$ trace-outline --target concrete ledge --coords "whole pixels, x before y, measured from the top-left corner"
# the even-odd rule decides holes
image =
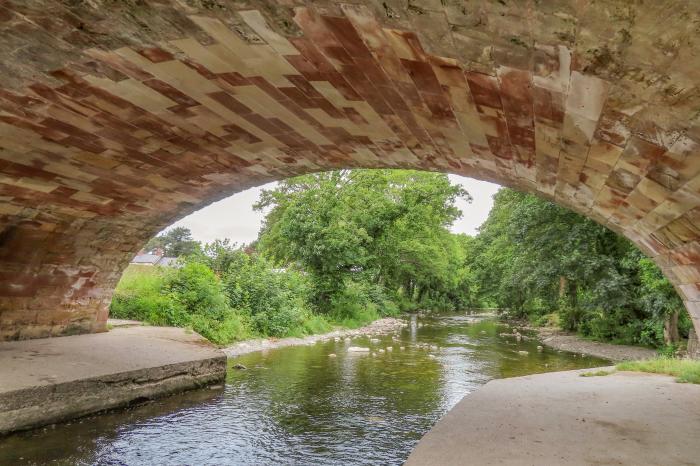
[[[62,421],[108,409],[123,407],[135,402],[175,393],[223,381],[226,373],[226,356],[198,335],[176,328],[148,327],[125,327],[106,333],[0,343],[0,434]]]
[[[429,465],[579,465],[602,464],[629,465],[681,465],[698,464],[700,454],[700,385],[680,384],[670,377],[650,374],[623,372],[597,377],[579,377],[582,370],[552,373],[492,381],[463,399],[423,437],[406,462],[406,466]]]

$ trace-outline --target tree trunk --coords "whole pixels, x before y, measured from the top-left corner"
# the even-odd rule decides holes
[[[577,309],[577,286],[576,282],[570,281],[568,284],[568,293],[572,309]]]
[[[560,276],[559,291],[559,298],[561,299],[565,297],[567,285],[567,281],[566,277],[562,276]]]
[[[671,313],[666,315],[664,323],[664,341],[666,345],[676,344],[680,341],[680,337],[678,327],[679,311],[675,311]]]

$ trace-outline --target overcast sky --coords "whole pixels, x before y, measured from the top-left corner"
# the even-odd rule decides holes
[[[249,243],[256,239],[264,216],[263,213],[253,211],[252,206],[259,198],[260,190],[272,187],[275,183],[270,183],[256,188],[252,188],[210,205],[178,221],[172,226],[183,226],[190,229],[195,239],[202,242],[210,242],[218,238],[228,238],[237,243]],[[477,229],[487,217],[493,203],[492,197],[500,187],[494,184],[454,175],[448,175],[452,181],[461,185],[472,195],[473,200],[470,204],[460,199],[457,206],[463,211],[463,217],[455,222],[452,228],[453,232],[474,235]]]

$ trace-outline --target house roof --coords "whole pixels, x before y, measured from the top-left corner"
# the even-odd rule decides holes
[[[138,254],[131,262],[132,264],[151,265],[165,266],[170,267],[174,267],[177,262],[177,258],[173,257],[167,257],[154,254]]]
[[[161,261],[161,256],[153,254],[140,254],[135,257],[131,262],[137,264],[148,264],[155,265],[160,259]]]

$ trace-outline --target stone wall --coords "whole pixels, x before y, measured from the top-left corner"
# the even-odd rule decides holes
[[[521,2],[397,1],[304,2],[293,0],[163,0],[158,2],[14,0],[0,6],[0,339],[29,338],[103,330],[112,290],[128,261],[149,237],[178,218],[242,189],[276,179],[321,170],[358,167],[413,168],[455,173],[495,182],[546,197],[587,216],[630,238],[658,263],[683,296],[697,327],[700,322],[700,124],[699,3],[676,0],[632,4],[626,0]]]

